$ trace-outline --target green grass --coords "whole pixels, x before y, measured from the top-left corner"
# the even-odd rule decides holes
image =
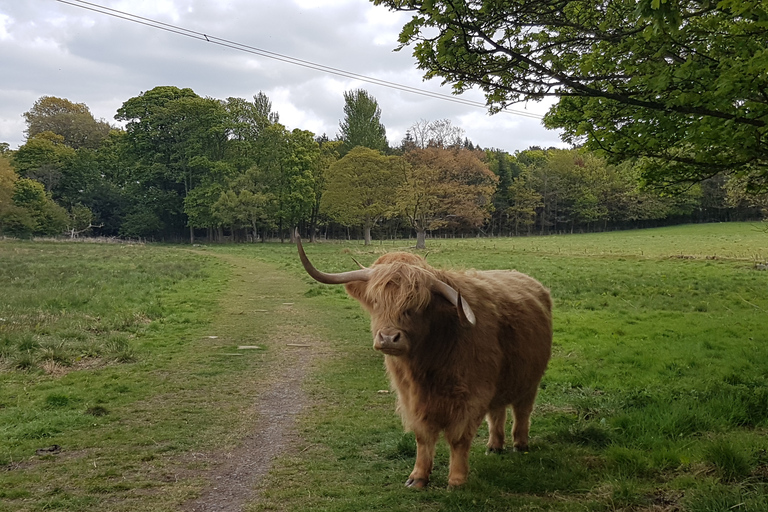
[[[175,251],[162,251],[139,245],[106,245],[78,244],[75,252],[69,244],[4,243],[0,248],[3,264],[0,268],[0,281],[3,291],[3,300],[0,304],[0,359],[4,367],[28,369],[45,368],[52,372],[79,367],[131,361],[136,358],[137,340],[145,333],[153,321],[171,314],[184,315],[174,304],[163,304],[162,293],[186,282],[202,282],[209,274],[201,258]]]
[[[402,487],[414,461],[412,451],[395,415],[393,396],[376,394],[387,386],[380,358],[371,350],[366,316],[337,288],[307,282],[307,295],[320,304],[335,327],[336,344],[343,355],[313,382],[321,407],[305,422],[306,450],[299,456],[286,458],[274,475],[264,503],[252,506],[254,510],[653,510],[768,510],[768,275],[753,268],[768,255],[768,235],[752,224],[727,224],[579,236],[493,240],[430,240],[427,259],[435,266],[486,268],[515,268],[535,276],[551,288],[555,303],[555,352],[541,390],[533,420],[531,453],[484,456],[486,433],[482,428],[472,451],[470,480],[465,489],[447,492],[447,453],[444,443],[439,449],[431,490],[421,494]],[[323,244],[309,247],[310,256],[319,268],[333,271],[354,269],[351,256],[368,265],[383,251],[404,247],[402,242],[385,242],[368,247],[357,244]],[[300,272],[298,264],[284,256],[279,259],[286,270]]]
[[[2,349],[0,381],[0,466],[8,470],[0,472],[0,510],[35,510],[57,508],[72,510],[99,509],[105,495],[142,489],[149,493],[163,485],[155,479],[165,471],[161,466],[143,472],[142,460],[189,449],[196,437],[183,433],[191,425],[205,432],[211,420],[175,423],[171,415],[180,413],[181,405],[172,405],[165,414],[159,414],[152,402],[184,391],[180,376],[168,376],[169,365],[196,336],[196,331],[209,324],[217,303],[216,296],[225,283],[227,269],[214,260],[173,249],[136,246],[15,242],[0,242],[0,289],[4,290],[0,310],[0,345]],[[61,445],[61,454],[35,456],[36,450]]]
[[[471,451],[469,483],[462,489],[447,491],[448,448],[440,442],[431,487],[423,493],[402,486],[414,463],[414,437],[402,431],[388,386],[380,355],[372,349],[367,315],[338,287],[320,285],[305,276],[290,244],[206,246],[195,251],[170,247],[0,242],[0,364],[0,466],[0,510],[173,510],[204,486],[206,466],[191,455],[236,445],[254,419],[246,411],[258,392],[260,379],[279,362],[279,347],[268,343],[283,330],[301,331],[328,341],[331,352],[306,383],[312,406],[299,424],[302,441],[277,461],[258,501],[247,510],[351,510],[755,511],[768,511],[768,273],[755,270],[755,263],[768,261],[768,235],[758,224],[695,225],[640,231],[539,238],[428,240],[428,262],[440,267],[513,268],[533,275],[551,289],[555,302],[555,349],[532,420],[530,453],[484,456],[487,433],[482,427]],[[368,265],[384,251],[406,248],[408,241],[388,241],[367,247],[355,242],[314,244],[306,248],[317,268],[334,271],[355,269],[351,256]],[[291,316],[247,314],[249,308],[270,309],[276,300],[295,302]],[[266,345],[261,353],[238,358],[220,357],[238,343]],[[63,446],[61,454],[36,456],[34,450],[55,444]],[[244,282],[255,271],[257,283]],[[274,282],[258,277],[266,271]]]
[[[2,241],[0,248],[3,292],[0,334],[7,348],[0,371],[0,511],[52,510],[175,510],[206,487],[205,475],[217,453],[234,448],[251,429],[255,418],[254,397],[280,359],[281,344],[273,343],[275,333],[291,322],[304,322],[304,313],[282,312],[279,305],[288,300],[301,300],[302,282],[287,276],[272,281],[273,268],[254,261],[233,261],[174,247]],[[55,366],[45,355],[51,339],[65,355]],[[240,344],[262,346],[230,358]],[[17,365],[19,353],[30,355],[29,365]],[[61,449],[54,453],[39,452],[56,445]],[[46,304],[54,296],[57,306]],[[255,315],[252,310],[272,312]]]

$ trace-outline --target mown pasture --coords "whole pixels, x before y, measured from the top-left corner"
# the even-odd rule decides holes
[[[768,234],[760,225],[744,223],[690,226],[603,234],[504,239],[428,240],[428,261],[435,266],[517,269],[535,276],[551,289],[555,302],[555,351],[534,412],[530,452],[484,456],[485,433],[482,428],[472,450],[470,481],[461,489],[447,491],[447,448],[441,442],[430,489],[423,493],[402,487],[412,465],[415,447],[411,435],[402,433],[379,355],[372,350],[367,317],[341,288],[316,284],[303,274],[292,246],[275,244],[191,248],[0,241],[0,269],[0,466],[0,510],[176,510],[205,487],[208,466],[192,455],[237,445],[253,419],[249,406],[268,367],[281,364],[281,343],[269,343],[287,329],[325,340],[328,350],[305,383],[312,409],[300,420],[298,446],[287,446],[250,510],[600,510],[768,511],[768,274],[755,265],[768,261]],[[351,256],[367,265],[383,252],[407,247],[408,241],[385,241],[366,247],[356,242],[311,244],[306,249],[318,268],[333,271],[355,268]],[[263,344],[265,349],[242,357],[222,357],[240,342]],[[271,307],[270,299],[293,303],[291,315],[255,315]],[[60,444],[61,453],[36,454],[37,449]],[[253,282],[242,284],[253,271]]]

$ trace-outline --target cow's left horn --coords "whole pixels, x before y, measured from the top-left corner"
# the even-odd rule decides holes
[[[444,282],[436,279],[434,286],[433,285],[434,290],[442,295],[457,308],[457,312],[461,323],[463,324],[467,322],[472,325],[476,325],[476,318],[470,306],[466,301],[462,299],[460,292]]]
[[[324,284],[342,284],[357,281],[368,281],[370,278],[371,270],[366,268],[358,270],[332,274],[319,271],[310,263],[302,247],[300,236],[296,235],[297,246],[300,258],[305,269],[310,276],[317,281]]]

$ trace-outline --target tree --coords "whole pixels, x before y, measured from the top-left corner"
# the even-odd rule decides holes
[[[403,142],[403,150],[407,151],[415,148],[419,148],[423,149],[430,146],[434,146],[444,148],[450,147],[457,148],[465,146],[465,140],[467,146],[472,144],[465,138],[465,133],[462,128],[454,126],[450,120],[446,118],[433,121],[429,121],[422,119],[412,125],[406,132],[406,136]]]
[[[45,189],[42,184],[34,180],[26,178],[19,178],[14,184],[12,199],[14,206],[25,211],[23,215],[22,223],[29,228],[29,232],[15,233],[23,236],[30,235],[56,235],[63,232],[68,222],[68,216],[66,210],[55,203]]]
[[[422,249],[426,247],[426,231],[446,227],[480,227],[489,215],[491,206],[491,197],[499,180],[481,160],[482,153],[461,149],[449,149],[434,147],[423,149],[416,149],[405,154],[403,158],[407,165],[401,166],[402,182],[396,195],[396,210],[406,219],[417,234],[417,248]]]
[[[135,179],[143,189],[158,188],[165,195],[177,195],[177,199],[166,205],[156,205],[164,209],[169,221],[178,222],[179,217],[183,218],[183,200],[191,190],[207,181],[213,169],[226,174],[226,166],[217,165],[225,156],[229,133],[228,117],[222,101],[211,98],[201,98],[191,90],[165,86],[152,89],[126,101],[117,112],[116,119],[126,121],[126,153],[135,163]],[[194,226],[188,222],[190,242],[194,242]],[[176,206],[172,211],[167,207],[171,205]]]
[[[231,97],[227,99],[224,105],[229,118],[229,139],[227,159],[233,162],[237,171],[243,172],[253,164],[256,157],[255,151],[256,141],[268,126],[279,122],[279,115],[272,111],[272,105],[270,100],[262,91],[252,97],[254,101],[250,102],[244,99]]]
[[[400,166],[398,157],[387,157],[378,151],[358,146],[330,166],[326,173],[324,190],[321,201],[321,211],[337,222],[346,225],[363,225],[365,245],[371,244],[371,228],[382,218],[393,211],[395,194],[401,174],[397,172]]]
[[[220,184],[215,182],[199,186],[190,191],[184,199],[184,211],[188,218],[188,224],[194,228],[204,228],[208,230],[208,240],[214,240],[214,230],[224,223],[215,210],[215,204],[224,192],[224,187]]]
[[[746,187],[744,181],[748,181],[749,177],[734,177],[726,182],[724,187],[726,194],[726,205],[732,208],[752,208],[760,210],[764,219],[768,219],[768,193],[760,194],[745,194]]]
[[[277,226],[281,240],[284,240],[285,228],[289,228],[291,238],[299,222],[310,219],[315,202],[315,181],[318,162],[322,155],[319,145],[314,139],[314,135],[308,131],[296,129],[289,131],[281,124],[277,123],[268,126],[259,138],[257,148],[257,166],[268,202],[266,209],[267,214]]]
[[[210,219],[210,225],[230,227],[235,235],[239,229],[251,228],[252,238],[255,242],[259,237],[260,230],[263,230],[261,237],[262,242],[266,241],[268,229],[275,226],[267,213],[274,204],[274,196],[268,190],[268,177],[255,166],[233,179],[225,190],[217,187],[218,192],[213,201],[206,200],[206,212]],[[187,199],[196,197],[198,191],[209,191],[212,198],[214,190],[199,186]]]
[[[67,231],[71,238],[75,238],[97,226],[93,225],[94,219],[94,214],[89,208],[81,204],[73,206],[69,211],[67,225]]]
[[[13,164],[21,176],[39,181],[44,185],[47,191],[51,192],[57,189],[65,179],[66,172],[75,158],[76,153],[74,149],[65,145],[63,136],[50,131],[39,133],[32,137],[13,154]]]
[[[344,92],[345,105],[344,110],[345,118],[340,123],[340,132],[338,138],[344,142],[345,153],[357,146],[361,146],[384,152],[388,146],[385,127],[381,122],[381,110],[375,98],[363,89]]]
[[[483,90],[490,109],[495,113],[516,102],[555,96],[560,100],[546,116],[546,126],[564,129],[564,139],[604,153],[614,162],[641,158],[644,181],[663,186],[693,182],[724,172],[748,178],[747,188],[758,191],[768,189],[768,74],[768,40],[765,36],[767,0],[639,0],[539,0],[481,1],[371,0],[375,3],[414,13],[400,33],[400,46],[413,45],[415,58],[427,78],[441,77],[459,93],[476,86]]]
[[[504,151],[496,149],[485,150],[485,158],[488,165],[491,170],[499,179],[497,189],[492,198],[493,206],[490,229],[492,236],[494,233],[503,234],[509,227],[507,224],[510,214],[509,208],[512,203],[510,186],[512,185],[512,180],[520,174],[520,167],[515,157]]]
[[[62,136],[62,143],[74,149],[85,148],[94,149],[98,148],[102,141],[109,134],[111,127],[108,123],[102,120],[98,121],[94,118],[89,109],[84,103],[74,103],[66,99],[49,96],[43,96],[36,101],[31,109],[23,114],[27,124],[26,136],[29,140],[40,134],[46,132],[51,132]]]
[[[253,242],[257,240],[259,235],[259,227],[266,223],[266,206],[268,199],[266,195],[258,192],[254,193],[249,190],[242,190],[238,192],[231,189],[221,193],[219,198],[213,206],[212,210],[224,225],[230,226],[233,232],[247,228],[251,229]]]
[[[311,242],[315,242],[320,209],[322,198],[324,192],[328,168],[339,159],[339,151],[343,143],[340,141],[329,141],[325,135],[314,138],[319,145],[320,152],[319,157],[316,159],[313,171],[314,204],[312,210],[309,223],[309,237]]]
[[[535,223],[537,211],[544,206],[541,195],[528,184],[529,179],[528,172],[523,172],[512,180],[512,182],[508,188],[508,195],[511,205],[507,208],[507,212],[514,227],[514,235],[519,236],[524,227],[527,234],[530,234],[531,229]]]
[[[31,233],[34,228],[34,221],[29,213],[15,204],[13,199],[16,182],[19,178],[11,164],[10,158],[3,154],[0,154],[0,234],[21,235],[27,233]]]

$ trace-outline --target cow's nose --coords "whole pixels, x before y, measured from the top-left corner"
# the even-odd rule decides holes
[[[389,344],[397,343],[401,336],[401,332],[397,331],[392,334],[386,334],[380,331],[380,336],[382,343]]]
[[[391,328],[386,328],[378,331],[374,339],[374,348],[382,352],[387,355],[394,356],[402,356],[408,353],[408,340],[405,333],[397,329]]]

